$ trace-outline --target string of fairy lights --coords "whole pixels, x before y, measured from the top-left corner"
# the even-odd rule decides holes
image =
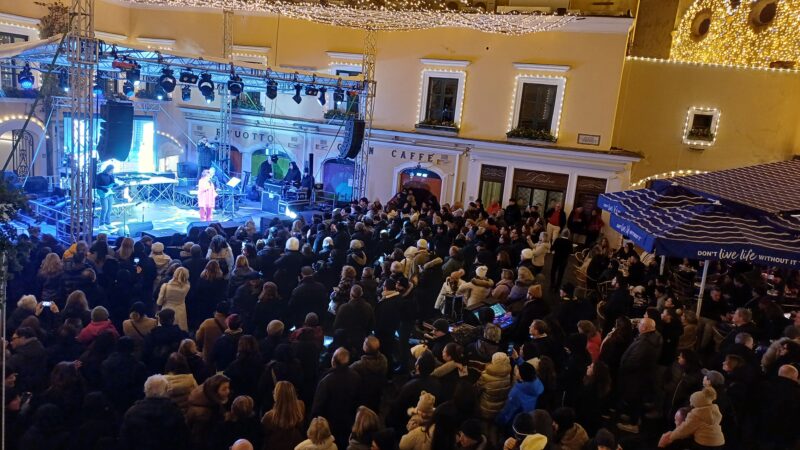
[[[406,31],[446,27],[471,29],[494,34],[519,35],[554,30],[567,24],[577,17],[569,14],[501,14],[473,9],[457,10],[448,9],[441,0],[424,1],[418,0],[394,0],[388,3],[358,0],[340,4],[333,4],[326,1],[318,3],[297,3],[275,0],[127,0],[131,3],[176,8],[197,8],[280,14],[285,17],[350,28],[378,31]]]
[[[686,11],[674,35],[669,59],[687,62],[711,64],[718,63],[737,66],[760,68],[795,68],[796,61],[800,61],[800,0],[746,0],[736,3],[726,0],[696,0]]]

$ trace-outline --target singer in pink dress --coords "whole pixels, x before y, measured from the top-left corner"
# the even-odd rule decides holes
[[[213,212],[215,205],[217,194],[212,178],[213,174],[208,170],[204,170],[198,182],[198,203],[201,221],[213,221]]]

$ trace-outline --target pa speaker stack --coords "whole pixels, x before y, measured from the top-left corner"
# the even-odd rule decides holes
[[[365,121],[360,119],[352,119],[345,122],[345,132],[340,149],[340,157],[345,158],[353,159],[357,156],[361,149],[365,131]]]
[[[134,110],[132,102],[109,101],[101,107],[101,117],[104,121],[100,126],[99,141],[97,147],[99,157],[102,162],[111,159],[115,159],[119,161],[126,161],[129,155],[131,148],[133,132],[133,128]]]

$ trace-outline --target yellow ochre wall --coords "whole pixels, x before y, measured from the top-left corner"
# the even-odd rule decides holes
[[[557,146],[603,150],[610,149],[627,37],[625,33],[544,32],[523,36],[502,36],[461,29],[436,29],[423,31],[378,33],[376,70],[377,90],[373,127],[401,131],[413,131],[417,121],[422,69],[440,69],[422,64],[420,58],[453,59],[471,61],[467,68],[443,67],[447,69],[467,71],[466,84],[459,137],[505,141],[517,75],[563,76],[567,78]],[[233,44],[268,47],[269,66],[303,66],[325,71],[332,61],[326,51],[362,53],[364,31],[341,28],[282,18],[279,25],[276,16],[235,14],[233,29]],[[200,55],[222,56],[222,11],[178,10],[141,8],[98,0],[96,4],[96,30],[125,35],[132,44],[139,37],[175,39],[174,50]],[[0,0],[0,11],[32,17],[41,17],[45,9],[9,0]],[[566,73],[519,71],[512,66],[514,62],[564,65],[571,66]],[[577,133],[601,135],[600,146],[577,144]]]
[[[730,168],[788,159],[800,149],[800,74],[785,72],[770,72],[754,69],[739,69],[628,59],[625,64],[617,122],[615,128],[614,145],[642,153],[644,158],[633,166],[631,177],[632,182],[651,175],[673,170],[710,170]],[[693,106],[717,108],[721,113],[715,144],[701,151],[691,149],[681,141],[687,110]]]

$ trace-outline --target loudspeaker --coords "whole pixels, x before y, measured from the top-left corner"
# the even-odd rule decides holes
[[[133,126],[134,110],[132,102],[107,101],[101,108],[101,117],[104,121],[100,126],[99,141],[97,147],[98,155],[101,161],[105,161],[109,159],[115,159],[119,161],[126,161],[129,155],[131,148],[133,132]]]
[[[188,161],[186,162],[179,162],[177,166],[177,174],[178,178],[199,178],[199,171],[198,164],[194,162]]]
[[[26,193],[34,193],[38,194],[40,193],[44,193],[48,191],[48,182],[46,178],[42,176],[33,176],[28,178],[26,183],[24,189]]]
[[[128,223],[126,227],[129,236],[134,237],[141,237],[143,231],[153,230],[153,224],[150,220],[145,222],[134,222]]]
[[[197,221],[195,222],[190,222],[187,226],[187,230],[188,240],[196,243],[201,232],[202,232],[208,227],[219,222],[211,222]]]
[[[345,128],[345,132],[340,149],[340,156],[343,158],[348,158],[352,159],[357,156],[361,149],[365,131],[365,121],[360,119],[346,120]]]
[[[220,223],[220,225],[223,229],[226,235],[230,237],[234,235],[235,231],[241,226],[248,220],[251,218],[242,218],[236,221],[228,221]]]
[[[176,234],[182,237],[186,235],[177,230],[171,229],[160,229],[156,230],[152,230],[144,231],[140,234],[143,236],[148,236],[152,238],[155,242],[160,242],[167,246],[173,245],[173,238]]]

